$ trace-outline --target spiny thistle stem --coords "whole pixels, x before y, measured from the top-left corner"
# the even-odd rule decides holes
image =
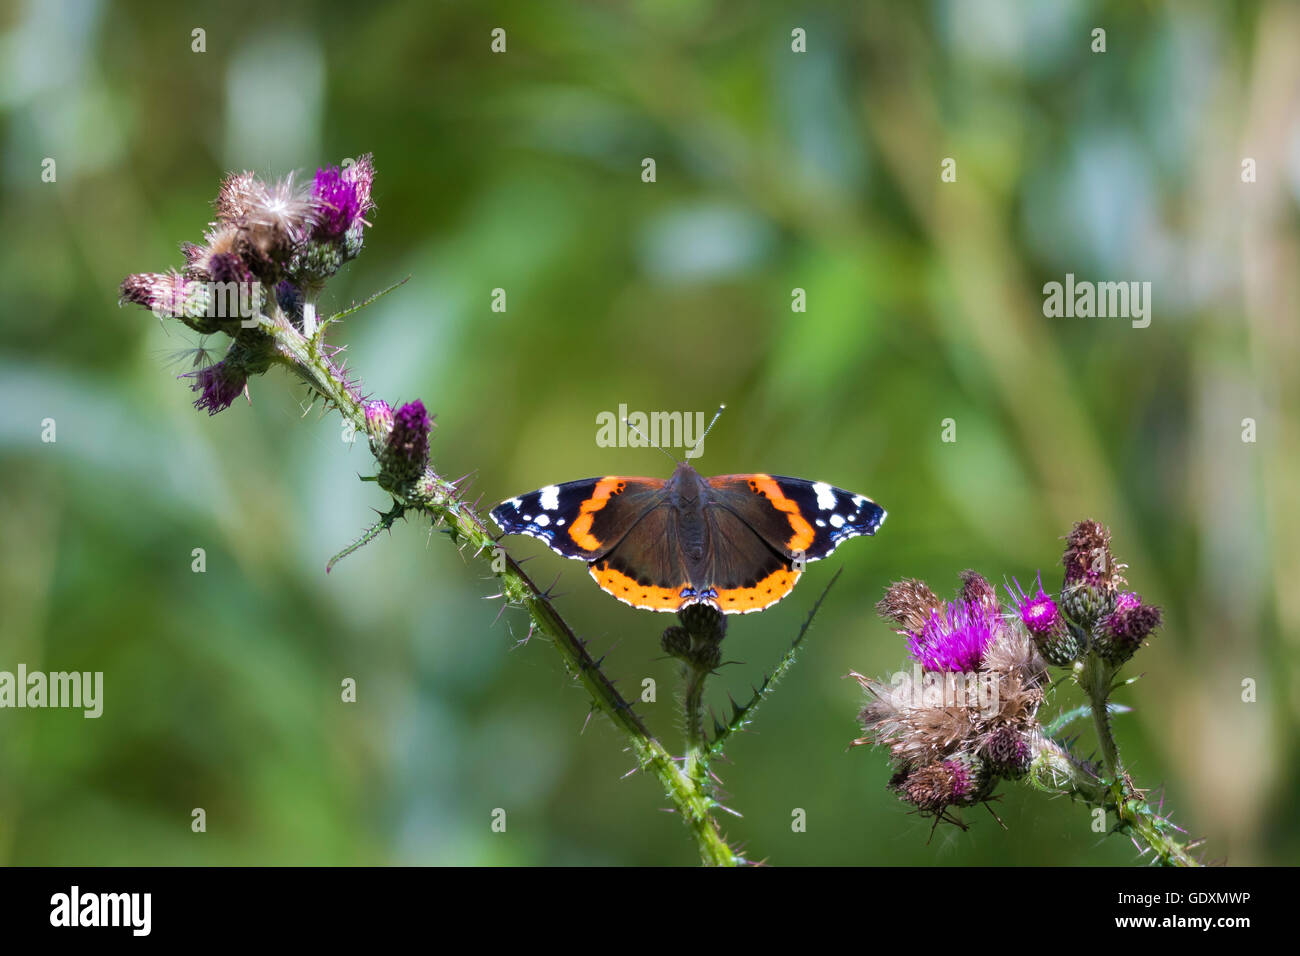
[[[700,668],[688,668],[684,694],[684,706],[686,745],[685,775],[700,792],[708,792],[707,750],[703,716],[703,693],[710,671]]]
[[[1089,705],[1101,752],[1102,764],[1109,781],[1121,779],[1122,771],[1117,745],[1112,732],[1108,704],[1114,668],[1094,653],[1090,653],[1078,666],[1078,683],[1088,695]]]

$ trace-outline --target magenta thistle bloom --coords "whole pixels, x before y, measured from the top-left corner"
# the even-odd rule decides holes
[[[423,467],[429,456],[429,437],[432,426],[432,421],[421,401],[416,400],[401,406],[395,414],[388,444],[390,451],[409,465]]]
[[[317,170],[313,190],[313,198],[318,208],[315,232],[318,238],[336,238],[346,232],[361,215],[362,201],[359,195],[358,184],[355,180],[346,178],[343,172],[337,167],[329,166]]]
[[[1037,593],[1031,596],[1027,595],[1016,580],[1016,592],[1010,592],[1022,620],[1028,630],[1037,637],[1053,634],[1059,630],[1062,620],[1059,608],[1055,600],[1043,590],[1040,573],[1037,582]]]
[[[975,669],[997,634],[999,620],[996,614],[983,605],[960,600],[947,606],[945,613],[933,611],[921,632],[908,634],[909,652],[926,670],[963,672]]]
[[[232,366],[226,361],[222,361],[195,372],[181,376],[194,379],[191,389],[202,393],[194,403],[196,408],[207,410],[209,414],[213,415],[228,408],[238,396],[244,392],[247,384],[247,375],[243,370]]]

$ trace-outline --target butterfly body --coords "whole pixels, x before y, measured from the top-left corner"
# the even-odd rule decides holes
[[[703,477],[683,461],[669,479],[607,476],[552,485],[501,503],[490,514],[504,533],[529,535],[543,540],[559,555],[588,562],[590,574],[602,589],[634,607],[673,612],[691,603],[712,603],[725,613],[746,613],[764,609],[789,594],[807,562],[825,557],[847,538],[875,534],[887,513],[870,499],[822,483],[759,473]]]

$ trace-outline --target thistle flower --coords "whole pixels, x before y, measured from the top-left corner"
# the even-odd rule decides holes
[[[933,610],[921,631],[908,634],[909,650],[913,658],[928,670],[947,671],[970,671],[977,665],[998,632],[1000,618],[982,604],[972,604],[964,600],[958,600],[947,606],[945,612]]]
[[[933,613],[942,607],[942,602],[925,583],[914,579],[908,579],[891,584],[883,597],[875,607],[880,616],[901,626],[905,632],[918,632],[923,629]]]
[[[191,389],[202,393],[194,403],[196,408],[208,411],[209,415],[214,415],[228,408],[239,395],[246,393],[247,383],[247,371],[227,359],[194,372],[188,373],[180,377],[194,379]]]
[[[1162,623],[1162,613],[1158,607],[1143,605],[1139,596],[1133,592],[1123,592],[1117,597],[1115,608],[1101,623],[1096,636],[1096,648],[1099,655],[1114,664],[1120,664],[1128,660],[1155,629]]]
[[[1056,666],[1067,666],[1079,656],[1083,648],[1068,627],[1055,600],[1042,588],[1041,573],[1037,579],[1037,593],[1030,597],[1015,580],[1015,591],[1008,590],[1021,620],[1047,661]]]
[[[432,421],[421,401],[415,400],[400,407],[393,416],[393,423],[381,461],[383,468],[398,479],[408,479],[416,477],[424,471],[429,455],[429,437],[432,426]]]
[[[339,237],[348,230],[360,215],[361,206],[357,193],[357,181],[345,179],[339,167],[331,166],[317,169],[312,194],[317,209],[314,235],[320,239],[331,239]]]

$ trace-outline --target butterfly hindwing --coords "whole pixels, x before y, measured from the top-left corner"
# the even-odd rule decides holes
[[[616,476],[605,476],[552,485],[506,500],[492,510],[490,517],[506,534],[524,534],[543,540],[551,549],[568,558],[592,561],[608,552],[628,533],[641,517],[661,501],[665,482],[659,479]]]
[[[886,517],[886,511],[869,498],[820,482],[761,473],[719,476],[708,479],[715,504],[733,513],[748,525],[772,548],[788,558],[802,557],[811,562],[826,557],[844,540],[861,535],[874,535]]]
[[[689,573],[686,567],[672,511],[668,508],[654,508],[644,514],[606,554],[591,563],[590,574],[601,588],[621,601],[637,608],[661,611],[677,611],[692,595],[693,591]]]
[[[716,507],[709,510],[709,534],[712,545],[708,573],[712,601],[725,613],[747,613],[762,610],[790,594],[802,571],[795,569],[790,559],[776,549],[739,516],[726,507]]]

